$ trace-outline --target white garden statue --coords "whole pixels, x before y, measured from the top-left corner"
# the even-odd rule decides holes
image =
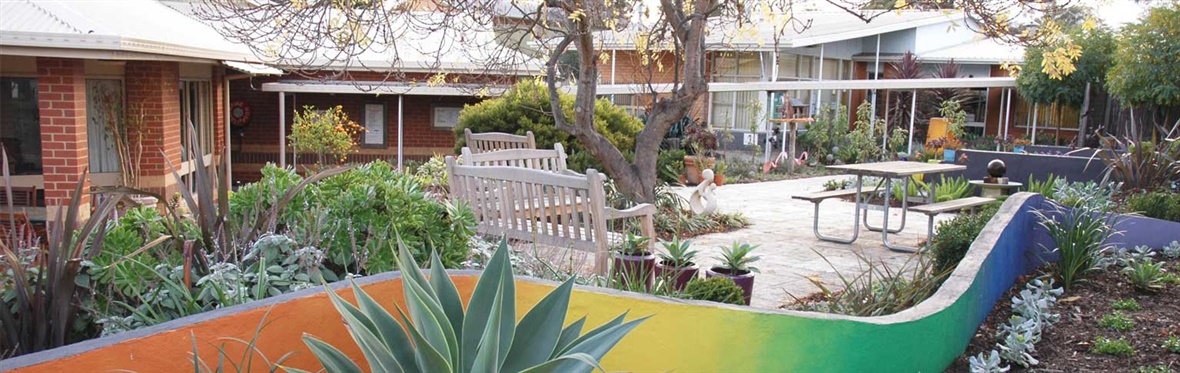
[[[706,169],[702,171],[702,181],[694,190],[689,199],[689,205],[693,212],[697,214],[705,214],[714,212],[717,208],[717,203],[715,193],[716,186],[714,183],[714,172],[710,169]]]

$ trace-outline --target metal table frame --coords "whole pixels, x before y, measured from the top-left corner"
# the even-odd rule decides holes
[[[896,245],[889,242],[888,235],[892,233],[897,233],[904,229],[906,214],[908,207],[907,198],[903,198],[902,207],[902,222],[897,229],[889,229],[889,213],[891,209],[890,200],[892,193],[892,184],[894,178],[903,178],[903,188],[908,191],[909,179],[914,175],[923,174],[935,174],[966,169],[964,165],[926,163],[898,161],[847,165],[829,166],[829,169],[841,170],[856,175],[855,211],[854,215],[853,234],[850,239],[840,239],[832,237],[821,236],[816,228],[816,237],[828,241],[842,243],[852,243],[858,238],[862,216],[860,210],[865,209],[864,224],[869,230],[881,232],[883,245],[887,248],[894,251],[911,253],[919,251],[919,248]],[[867,216],[868,209],[862,204],[861,197],[863,193],[863,176],[874,176],[882,178],[884,184],[883,221],[881,227],[874,227],[869,224]],[[815,219],[818,219],[819,206],[817,203]],[[932,186],[931,195],[935,192]]]

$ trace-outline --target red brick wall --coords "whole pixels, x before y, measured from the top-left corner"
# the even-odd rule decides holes
[[[38,93],[46,206],[50,207],[50,215],[54,214],[54,207],[68,206],[71,198],[80,198],[82,207],[89,207],[89,194],[73,195],[80,177],[89,164],[88,153],[85,75],[83,61],[75,59],[37,58],[38,80]],[[85,181],[84,190],[89,191],[89,182]]]
[[[175,182],[170,175],[171,170],[165,161],[165,154],[171,163],[179,167],[181,160],[180,106],[179,99],[179,63],[159,61],[128,61],[125,67],[125,82],[128,102],[134,105],[142,105],[145,114],[144,133],[142,141],[143,153],[140,168],[141,179],[147,188],[163,188]]]

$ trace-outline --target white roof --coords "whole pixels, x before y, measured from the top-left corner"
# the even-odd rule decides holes
[[[908,10],[899,12],[895,11],[885,11],[867,23],[860,18],[843,11],[818,11],[796,12],[794,18],[804,23],[810,22],[810,26],[800,32],[789,25],[779,38],[778,46],[782,48],[805,47],[845,40],[850,40],[935,24],[963,20],[963,13],[950,11],[926,11]],[[768,51],[774,49],[775,25],[769,22],[763,22],[756,19],[752,21],[754,30],[737,30],[733,23],[719,24],[711,29],[707,41],[711,50],[763,50]],[[604,49],[618,48],[623,49],[633,47],[636,31],[619,33],[607,32],[599,32],[604,39]]]
[[[1024,50],[1022,46],[1009,45],[997,40],[980,36],[968,42],[922,53],[917,56],[927,62],[939,62],[954,61],[962,63],[980,63],[995,64],[1007,62],[1013,62],[1018,63],[1023,62]]]
[[[2,0],[0,4],[0,46],[8,53],[34,54],[45,49],[99,52],[107,52],[106,58],[132,57],[142,54],[159,55],[206,60],[222,60],[258,62],[248,49],[225,39],[209,26],[158,1],[52,1]],[[105,55],[94,55],[95,59]]]

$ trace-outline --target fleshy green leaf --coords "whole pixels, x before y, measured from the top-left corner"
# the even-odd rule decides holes
[[[342,352],[331,345],[320,340],[309,334],[304,334],[302,338],[304,342],[328,372],[338,373],[346,373],[353,372],[362,373],[361,369],[349,358]]]
[[[542,363],[552,355],[561,336],[563,323],[569,306],[570,295],[574,282],[570,279],[552,291],[529,311],[517,326],[510,350],[503,366],[505,371],[515,372]]]
[[[361,310],[370,318],[383,341],[402,371],[409,372],[417,372],[417,367],[414,361],[413,347],[402,326],[394,317],[358,286],[354,284],[353,290]]]
[[[416,347],[414,350],[419,371],[424,372],[438,372],[442,373],[454,371],[449,363],[439,352],[429,345],[423,337],[416,329],[411,327],[407,329]],[[406,325],[412,325],[405,313],[398,307],[399,315]]]
[[[564,354],[572,348],[586,340],[595,336],[611,328],[622,324],[628,313],[624,311],[624,313],[604,324],[596,328],[589,331],[585,334],[576,338],[571,342],[557,354],[559,356]]]
[[[349,327],[348,329],[355,342],[361,350],[369,364],[375,370],[394,372],[400,371],[400,367],[394,359],[392,354],[377,335],[377,330],[370,318],[358,309],[338,296],[335,292],[329,289],[329,297],[340,313]],[[344,311],[344,309],[356,311]],[[352,286],[357,286],[354,282]]]
[[[418,282],[403,280],[403,290],[406,294],[406,302],[415,327],[424,337],[446,360],[451,361],[453,354],[458,353],[458,344],[456,335],[437,300],[430,297]]]
[[[470,371],[474,373],[494,373],[499,372],[502,365],[499,359],[500,352],[505,346],[500,345],[500,334],[504,332],[501,328],[502,309],[503,299],[503,293],[498,293],[494,299],[485,329],[480,337],[479,348]]]
[[[559,372],[557,368],[568,362],[579,362],[599,371],[605,371],[594,357],[584,353],[574,353],[561,356],[532,367],[519,371],[522,373],[554,373]]]
[[[456,287],[450,277],[446,272],[437,252],[433,252],[431,260],[430,277],[430,284],[450,322],[453,330],[458,331],[462,329],[464,312],[462,303]]]
[[[562,351],[569,347],[572,342],[580,336],[583,327],[586,321],[586,317],[585,316],[567,326],[563,330],[556,346],[553,352],[550,356],[551,359],[556,357],[560,351]]]
[[[617,344],[620,340],[641,323],[647,320],[651,316],[648,316],[618,325],[614,326],[603,331],[570,347],[562,356],[579,353],[584,353],[590,355],[594,360],[599,360]],[[560,372],[587,373],[592,371],[595,366],[588,366],[580,362],[568,360],[555,369]]]
[[[508,270],[509,266],[506,245],[503,241],[500,246],[492,256],[487,267],[480,276],[469,303],[463,322],[462,336],[460,341],[462,352],[462,365],[460,371],[470,371],[474,361],[476,353],[479,347],[480,339],[487,326],[488,319],[496,297],[502,287],[502,273]]]

